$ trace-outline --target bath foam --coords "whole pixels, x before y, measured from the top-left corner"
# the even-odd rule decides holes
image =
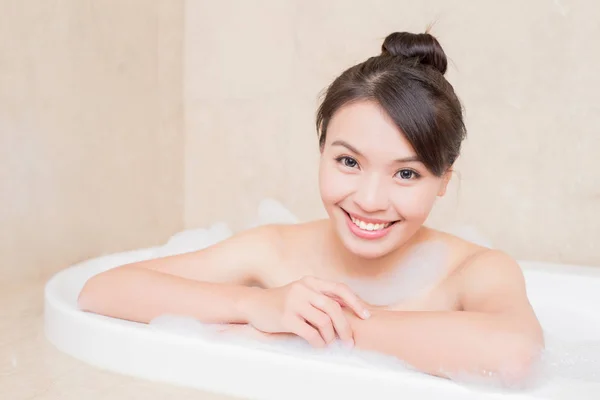
[[[493,382],[476,376],[456,376],[465,385],[419,373],[393,357],[347,349],[337,343],[325,350],[313,349],[299,338],[264,342],[233,333],[220,332],[227,326],[202,324],[190,318],[175,316],[161,316],[147,325],[81,312],[77,307],[76,298],[86,280],[97,273],[126,263],[203,248],[232,235],[225,224],[215,224],[211,228],[185,231],[173,236],[165,246],[115,254],[87,261],[58,273],[47,283],[45,293],[45,329],[48,340],[61,350],[88,363],[106,369],[143,378],[254,399],[359,398],[395,399],[399,398],[424,399],[600,399],[597,363],[599,359],[600,318],[590,305],[600,303],[600,272],[593,268],[522,262],[530,298],[547,336],[547,347],[540,370],[541,378],[534,387],[507,394],[504,388],[494,387]]]
[[[232,333],[228,333],[228,324],[219,325],[205,324],[189,317],[166,315],[157,318],[150,322],[150,327],[156,330],[214,342],[249,347],[265,351],[324,361],[333,365],[350,365],[392,371],[401,371],[405,373],[421,374],[419,371],[395,357],[384,354],[347,348],[341,342],[336,341],[324,349],[313,348],[302,338],[288,338],[282,339],[260,338],[236,329]],[[493,373],[483,373],[478,374],[458,373],[449,374],[455,382],[469,386],[473,389],[503,393],[514,393],[519,391],[537,389],[557,378],[574,382],[600,385],[600,341],[570,342],[560,339],[546,330],[546,348],[528,380],[515,383],[507,383]]]
[[[341,281],[348,285],[357,295],[370,304],[377,306],[384,306],[396,304],[411,299],[416,299],[445,275],[446,271],[444,262],[449,253],[445,244],[440,242],[432,242],[416,246],[391,272],[376,279],[356,279],[346,278]]]
[[[336,341],[324,349],[314,348],[301,338],[287,338],[283,339],[257,338],[252,335],[236,331],[228,333],[229,324],[204,324],[190,317],[170,315],[164,315],[151,320],[149,327],[158,331],[167,332],[193,338],[201,338],[215,342],[249,347],[260,350],[326,361],[335,364],[365,366],[379,368],[418,372],[406,364],[394,357],[370,352],[363,352],[347,348],[341,342]]]

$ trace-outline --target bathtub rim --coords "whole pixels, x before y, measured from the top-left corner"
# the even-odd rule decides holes
[[[222,382],[212,385],[182,381],[150,371],[140,364],[135,371],[117,365],[109,360],[99,360],[94,351],[82,354],[78,340],[58,333],[57,321],[71,320],[71,327],[88,330],[88,336],[94,331],[103,332],[108,335],[141,335],[139,339],[150,343],[158,338],[155,332],[143,324],[127,321],[120,324],[105,324],[107,317],[81,311],[63,298],[54,296],[54,291],[59,290],[63,279],[76,272],[92,266],[108,269],[113,267],[104,268],[111,260],[126,256],[135,259],[151,258],[158,246],[109,254],[82,261],[53,275],[46,283],[44,289],[44,329],[47,340],[61,351],[81,361],[102,369],[146,380],[195,388],[227,395],[269,399],[278,396],[251,382],[235,388]],[[388,388],[390,397],[394,390],[402,390],[403,396],[412,393],[418,395],[425,387],[429,387],[433,399],[441,393],[446,396],[451,392],[460,398],[482,398],[478,391],[457,384],[453,382],[422,374],[416,374],[378,369],[366,368],[354,365],[347,366],[335,363],[336,373],[359,382],[363,382],[363,389],[359,384],[355,384],[355,392],[365,391],[364,383],[368,381],[383,383],[396,382]],[[277,365],[283,363],[292,364],[297,371],[329,371],[333,365],[322,360],[302,359],[292,355],[267,352],[261,349],[245,348],[225,343],[205,343],[199,346],[215,360],[226,358],[231,360],[247,358],[264,361],[264,364]],[[551,263],[540,261],[526,261],[518,260],[519,264],[525,272],[526,278],[538,273],[574,278],[593,277],[600,282],[600,267]],[[195,347],[199,345],[198,340],[167,332],[160,332],[160,338],[176,345],[190,344]],[[531,399],[544,398],[528,393],[513,398]],[[397,380],[401,376],[401,383]],[[382,394],[381,398],[388,398]]]

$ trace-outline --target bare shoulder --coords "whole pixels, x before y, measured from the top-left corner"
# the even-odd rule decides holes
[[[467,262],[476,256],[490,250],[485,247],[461,238],[455,235],[435,229],[426,228],[426,233],[427,241],[438,242],[444,243],[449,252],[449,261],[448,259],[450,273],[452,274],[459,271]]]
[[[288,246],[292,245],[298,241],[305,241],[311,238],[319,241],[322,236],[327,225],[327,221],[323,219],[306,222],[293,224],[277,225],[282,243]]]
[[[281,225],[277,226],[277,238],[279,245],[279,255],[289,263],[293,264],[295,260],[305,261],[313,255],[318,253],[319,246],[323,241],[324,231],[327,224],[325,220],[315,220],[313,221],[295,224]]]
[[[499,315],[506,319],[518,324],[520,331],[526,333],[538,343],[543,343],[543,330],[527,295],[526,284],[522,270],[517,261],[503,251],[491,249],[487,249],[466,260],[459,270],[460,277],[459,282],[459,302],[461,310]]]
[[[265,256],[274,259],[281,253],[283,241],[282,240],[283,225],[269,224],[247,229],[237,233],[229,239],[216,246],[234,247],[238,250],[248,250],[246,254],[250,260],[255,257],[263,260]]]
[[[521,268],[515,259],[506,253],[500,250],[488,248],[444,232],[431,230],[431,236],[444,242],[450,250],[451,276],[453,284],[457,291],[462,308],[467,309],[497,308],[506,307],[511,303],[515,305],[527,303],[524,277]]]
[[[519,331],[543,346],[543,330],[527,295],[526,284],[522,269],[515,259],[503,251],[480,246],[451,235],[446,235],[446,239],[453,243],[458,255],[457,264],[453,272],[452,282],[457,298],[457,310],[478,313],[493,314],[501,320],[519,327]]]
[[[221,260],[228,266],[230,270],[242,269],[248,279],[254,283],[260,283],[266,271],[272,270],[272,268],[280,262],[283,255],[284,246],[283,239],[283,226],[274,224],[269,224],[248,229],[240,232],[228,239],[217,244],[206,250],[207,257],[213,256]]]
[[[529,310],[530,306],[526,292],[526,285],[522,269],[514,258],[500,250],[485,248],[465,259],[457,271],[461,306],[465,309],[495,312],[524,309]]]
[[[260,282],[265,272],[271,270],[279,261],[283,250],[282,242],[281,227],[277,225],[264,225],[239,232],[230,237],[205,248],[192,252],[145,261],[136,265],[142,267],[190,279],[202,281],[247,284],[254,284]]]
[[[306,260],[308,243],[309,238],[313,238],[315,232],[319,230],[318,225],[312,222],[294,224],[275,224],[263,225],[240,232],[232,237],[209,248],[200,251],[195,257],[212,266],[218,266],[222,272],[219,280],[230,282],[242,282],[249,283],[264,287],[270,287],[283,285],[296,278],[296,260]]]
[[[314,220],[314,221],[278,226],[278,245],[280,261],[277,275],[270,274],[271,279],[268,283],[268,286],[279,286],[301,278],[306,275],[321,275],[320,267],[322,263],[322,257],[324,242],[324,237],[327,224],[327,220]]]
[[[282,250],[282,229],[280,225],[264,225],[240,231],[229,238],[197,252],[198,255],[205,253],[211,253],[218,254],[223,258],[227,255],[237,262],[243,259],[246,263],[255,264],[260,264],[271,261],[276,261],[280,255]]]

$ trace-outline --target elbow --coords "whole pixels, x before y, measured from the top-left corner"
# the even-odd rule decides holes
[[[95,274],[86,281],[77,298],[77,306],[82,311],[97,313],[100,311],[101,305],[104,302],[109,298],[110,294],[114,288],[113,278],[116,268]]]
[[[93,311],[96,294],[96,282],[99,276],[97,275],[88,279],[79,293],[77,300],[77,304],[78,308],[82,311]]]
[[[498,375],[504,386],[515,388],[521,388],[529,386],[536,380],[539,370],[541,358],[544,348],[543,340],[539,340],[528,338],[524,338],[515,342],[508,348],[504,345],[504,351],[497,369]]]

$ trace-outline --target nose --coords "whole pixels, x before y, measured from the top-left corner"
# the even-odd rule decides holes
[[[359,182],[359,185],[354,195],[354,202],[364,211],[370,213],[385,210],[389,207],[389,186],[378,176],[373,174],[369,175],[365,175]]]

